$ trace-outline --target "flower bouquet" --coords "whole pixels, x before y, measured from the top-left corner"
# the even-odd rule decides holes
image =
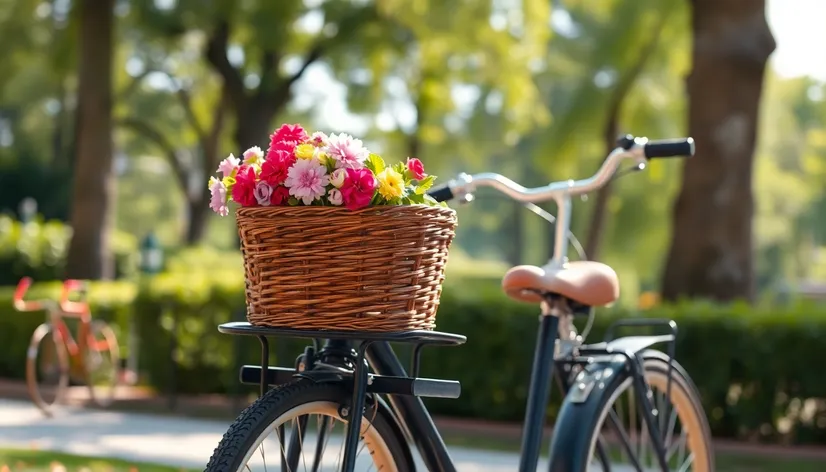
[[[273,133],[266,153],[256,146],[245,151],[240,159],[231,155],[222,161],[217,170],[222,178],[210,177],[211,209],[223,217],[229,214],[229,201],[237,203],[236,215],[246,276],[247,319],[254,325],[297,329],[320,330],[399,331],[434,328],[448,250],[456,225],[456,213],[427,195],[435,176],[427,175],[419,159],[411,158],[388,166],[380,156],[367,150],[360,140],[346,134],[307,133],[301,126],[284,124]]]
[[[211,176],[209,183],[211,194],[210,208],[221,216],[227,216],[230,199],[243,207],[290,205],[342,206],[353,211],[372,205],[424,204],[433,205],[438,203],[426,194],[436,177],[427,175],[420,160],[411,158],[388,167],[379,155],[369,152],[360,140],[346,134],[325,134],[318,131],[309,136],[300,125],[284,124],[272,134],[270,145],[266,154],[257,145],[243,152],[243,161],[232,154],[221,162],[217,170],[222,176],[221,180]]]

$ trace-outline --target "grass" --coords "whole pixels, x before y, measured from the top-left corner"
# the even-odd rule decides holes
[[[73,455],[47,451],[14,449],[0,449],[0,472],[194,472],[196,471],[162,465]],[[826,469],[826,461],[814,459],[774,457],[765,455],[751,455],[717,452],[716,457],[716,470],[723,472],[820,472]],[[466,447],[516,453],[519,449],[519,440],[514,438],[491,438],[487,436],[450,433],[443,437],[449,447]]]
[[[136,472],[196,472],[191,470],[161,465],[111,459],[79,456],[48,451],[16,449],[0,449],[0,472]]]
[[[716,470],[720,472],[823,472],[826,468],[826,461],[816,459],[800,458],[790,458],[763,454],[757,455],[748,455],[740,453],[724,452],[715,453]],[[443,438],[448,447],[461,447],[515,453],[519,453],[520,443],[519,438],[505,437],[496,438],[481,434],[471,434],[455,432],[444,432]]]

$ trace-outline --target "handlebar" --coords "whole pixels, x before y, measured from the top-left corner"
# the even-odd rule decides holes
[[[38,311],[44,309],[44,305],[42,301],[25,301],[24,296],[32,283],[32,279],[29,277],[24,277],[19,282],[14,293],[13,302],[14,307],[19,311]]]
[[[556,221],[556,236],[554,240],[554,255],[549,265],[559,268],[565,264],[570,230],[571,197],[591,192],[602,187],[612,179],[621,162],[626,159],[636,161],[637,168],[643,169],[649,159],[676,157],[692,157],[695,150],[694,140],[690,137],[677,139],[650,141],[644,137],[634,137],[629,135],[620,139],[617,147],[608,156],[594,175],[585,179],[554,182],[542,187],[527,188],[501,175],[494,173],[484,173],[472,175],[463,174],[443,185],[432,189],[428,192],[429,196],[440,202],[458,199],[465,202],[473,201],[473,192],[480,186],[493,187],[514,200],[524,203],[534,203],[555,200],[558,210]]]
[[[484,173],[472,175],[463,174],[443,185],[432,189],[428,194],[439,202],[457,199],[471,201],[476,187],[482,186],[493,187],[513,199],[522,202],[536,203],[567,196],[573,196],[591,192],[604,186],[614,175],[621,162],[627,159],[635,160],[643,168],[647,161],[654,158],[685,157],[692,157],[695,149],[694,140],[690,138],[650,141],[646,138],[627,136],[619,139],[619,146],[609,154],[596,174],[586,179],[554,182],[542,187],[527,188],[501,175],[494,173]]]
[[[20,280],[14,293],[13,302],[15,308],[19,311],[35,311],[55,309],[59,306],[63,312],[71,314],[89,314],[89,307],[85,300],[77,302],[68,300],[72,290],[79,290],[85,297],[85,282],[71,279],[64,281],[62,290],[61,299],[57,305],[51,300],[24,301],[24,297],[32,283],[31,277],[25,277]]]

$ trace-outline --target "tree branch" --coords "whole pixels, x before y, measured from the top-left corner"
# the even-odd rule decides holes
[[[222,88],[221,97],[214,111],[214,119],[209,134],[200,142],[202,148],[203,158],[202,165],[206,176],[214,172],[220,160],[219,149],[220,138],[224,127],[226,123],[226,111],[229,104],[229,96],[226,90]]]
[[[180,101],[189,122],[196,134],[200,142],[208,138],[206,133],[197,118],[192,107],[191,98],[188,90],[183,87],[179,87],[176,94]]]
[[[120,101],[124,100],[128,98],[136,91],[143,81],[150,73],[155,72],[155,69],[150,68],[146,68],[143,72],[136,76],[132,78],[129,84],[123,88],[120,92],[116,94],[115,100]]]
[[[326,41],[319,39],[311,48],[298,71],[280,82],[274,89],[268,86],[269,82],[265,82],[263,76],[261,84],[258,91],[257,100],[271,100],[278,104],[287,100],[291,89],[294,83],[300,79],[310,65],[321,58],[326,51]],[[271,95],[268,92],[273,91]]]
[[[222,20],[218,24],[207,42],[207,46],[205,52],[205,57],[222,77],[230,97],[232,101],[237,108],[241,108],[245,100],[245,91],[243,81],[238,70],[233,67],[226,54],[229,36],[229,25],[226,20]]]
[[[167,159],[179,184],[186,194],[188,194],[187,176],[177,156],[177,150],[161,132],[149,123],[134,117],[127,117],[116,120],[116,125],[129,129],[151,141],[160,148]]]

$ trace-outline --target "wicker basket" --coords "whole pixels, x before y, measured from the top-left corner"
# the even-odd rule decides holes
[[[255,207],[239,208],[236,213],[246,274],[247,319],[252,325],[299,329],[377,331],[387,332],[434,328],[448,252],[457,222],[455,211],[447,208],[418,205],[379,206],[353,211],[338,207]]]

